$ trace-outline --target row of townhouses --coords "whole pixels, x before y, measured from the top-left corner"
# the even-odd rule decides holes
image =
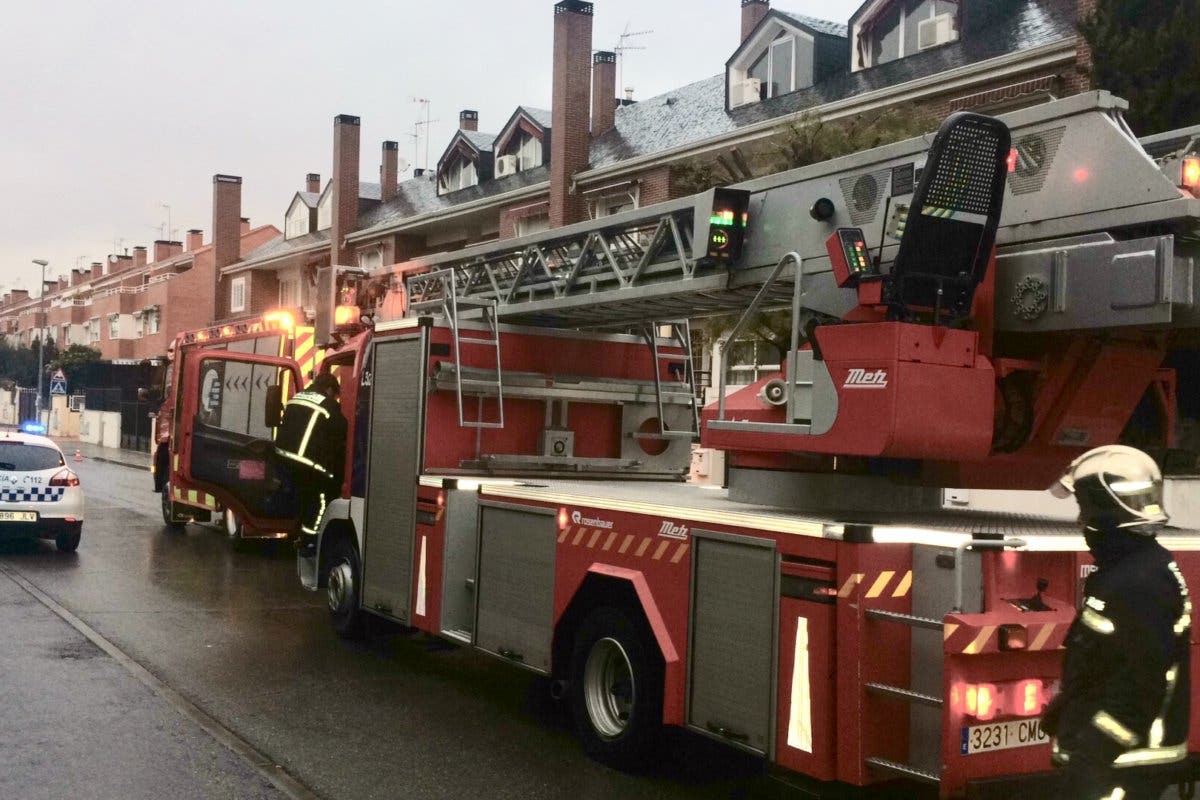
[[[488,240],[518,236],[672,199],[692,191],[680,176],[702,164],[731,183],[772,168],[762,156],[780,143],[795,123],[876,115],[888,108],[920,109],[937,118],[959,109],[996,114],[1087,90],[1087,52],[1075,26],[1095,0],[867,0],[845,24],[773,9],[768,0],[740,0],[741,38],[720,73],[639,102],[617,90],[615,53],[593,50],[593,3],[563,0],[553,5],[552,109],[519,106],[484,132],[477,112],[465,109],[435,168],[400,181],[398,143],[381,142],[377,182],[363,182],[359,117],[340,114],[333,123],[333,162],[329,181],[312,172],[286,205],[281,226],[252,227],[241,215],[241,178],[214,175],[212,236],[206,245],[201,230],[189,231],[186,244],[164,241],[120,255],[47,284],[40,299],[15,290],[0,304],[0,329],[10,341],[29,342],[42,327],[61,344],[82,343],[99,348],[106,359],[145,359],[163,354],[170,337],[180,330],[253,316],[280,306],[312,318],[317,270],[330,264],[376,268]],[[756,355],[746,352],[739,382],[753,380]],[[728,0],[731,23],[740,8]],[[846,197],[859,203],[879,198]],[[715,72],[720,63],[699,66]]]

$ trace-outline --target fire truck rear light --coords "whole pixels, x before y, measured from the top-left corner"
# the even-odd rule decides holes
[[[1029,679],[1016,683],[1012,696],[1011,713],[1021,716],[1032,716],[1040,713],[1044,705],[1044,699],[1043,682],[1039,679]]]
[[[1183,186],[1194,193],[1200,190],[1200,156],[1189,156],[1184,158],[1182,168],[1182,182]]]
[[[989,721],[995,716],[998,696],[997,688],[994,684],[986,683],[967,684],[963,687],[963,709],[966,714],[982,721]]]
[[[1027,631],[1025,625],[1013,624],[1002,625],[999,630],[998,641],[1000,650],[1010,651],[1017,650],[1025,650],[1028,644]]]

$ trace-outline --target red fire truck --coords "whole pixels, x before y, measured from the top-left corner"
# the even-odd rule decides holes
[[[177,369],[196,353],[205,350],[214,350],[276,355],[296,362],[302,375],[310,375],[319,363],[320,350],[316,345],[313,326],[296,325],[294,312],[276,309],[259,318],[180,333],[168,348],[168,358],[161,390],[146,395],[158,394],[162,402],[155,417],[154,448],[151,469],[155,492],[161,495],[164,524],[175,529],[193,521],[219,520],[230,538],[275,538],[288,533],[278,529],[266,530],[244,525],[242,520],[209,493],[187,485],[186,481],[171,478],[173,461],[177,460],[177,450],[173,449],[180,402],[176,379]],[[236,367],[222,377],[222,387],[209,387],[210,391],[226,393],[226,413],[242,415],[247,433],[269,435],[270,431],[258,425],[260,418],[247,414],[251,405],[262,402],[258,396],[269,385],[277,385],[281,376],[260,371],[244,374]]]
[[[898,780],[929,784],[943,797],[1037,796],[1050,768],[1050,746],[1038,718],[1060,677],[1061,647],[1091,561],[1077,527],[1060,518],[946,508],[947,488],[1016,493],[1023,508],[1074,458],[1097,444],[1131,440],[1193,473],[1198,462],[1196,243],[1200,161],[1154,162],[1122,123],[1123,101],[1095,92],[994,119],[956,114],[932,140],[913,140],[692,197],[547,232],[415,260],[343,288],[344,302],[388,296],[389,304],[361,309],[370,325],[337,327],[325,363],[339,375],[351,439],[342,496],[328,507],[317,553],[298,562],[304,586],[327,591],[334,628],[356,636],[369,616],[386,618],[547,676],[571,705],[586,751],[609,764],[628,765],[648,756],[663,726],[689,727],[831,791]],[[189,355],[179,372],[179,438],[171,481],[212,494],[262,530],[291,525],[288,482],[269,455],[270,440],[225,424],[219,376],[234,370],[283,370],[297,386],[301,368],[286,357],[204,349]],[[792,339],[774,373],[699,407],[689,319],[729,313],[738,319],[722,342],[736,341],[762,311],[790,308]],[[683,483],[695,439],[728,455],[724,489]],[[1200,585],[1200,532],[1174,527],[1161,535],[1192,585]],[[262,393],[262,428],[278,423],[280,393]],[[1190,742],[1200,750],[1200,712]]]

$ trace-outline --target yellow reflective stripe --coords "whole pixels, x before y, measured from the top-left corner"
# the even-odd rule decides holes
[[[1096,597],[1088,596],[1085,601],[1085,605],[1092,608],[1100,613],[1105,610],[1106,602]]]
[[[1124,800],[1126,794],[1124,789],[1118,786],[1113,789],[1113,791],[1099,800]]]
[[[276,453],[280,456],[296,461],[304,465],[312,468],[320,472],[326,471],[322,466],[309,459],[276,447]]]
[[[1173,763],[1184,760],[1187,756],[1187,741],[1181,743],[1165,747],[1135,749],[1123,753],[1114,760],[1114,766],[1118,767],[1141,766]]]
[[[187,493],[188,501],[194,504],[199,502],[199,494],[197,490],[188,490]]]
[[[1088,607],[1085,607],[1080,614],[1080,621],[1085,625],[1098,633],[1105,635],[1109,635],[1115,632],[1115,625],[1111,620]]]
[[[1138,738],[1132,731],[1106,712],[1102,710],[1095,713],[1091,721],[1095,727],[1123,746],[1129,748],[1137,744]]]
[[[298,448],[297,455],[304,457],[312,434],[319,419],[320,418],[314,413],[310,418],[309,422]]]

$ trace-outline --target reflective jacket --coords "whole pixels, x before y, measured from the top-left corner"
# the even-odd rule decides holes
[[[275,447],[276,453],[295,468],[326,480],[335,485],[341,485],[346,455],[347,424],[336,399],[327,398],[319,392],[305,391],[297,394],[286,405],[281,422],[276,432]]]
[[[1068,633],[1061,691],[1047,710],[1043,723],[1055,735],[1054,758],[1058,764],[1069,764],[1072,754],[1118,767],[1155,765],[1180,761],[1186,757],[1190,698],[1190,667],[1189,656],[1191,605],[1183,576],[1168,551],[1152,539],[1117,534],[1111,546],[1119,552],[1097,555],[1099,568],[1085,583],[1085,600]]]

